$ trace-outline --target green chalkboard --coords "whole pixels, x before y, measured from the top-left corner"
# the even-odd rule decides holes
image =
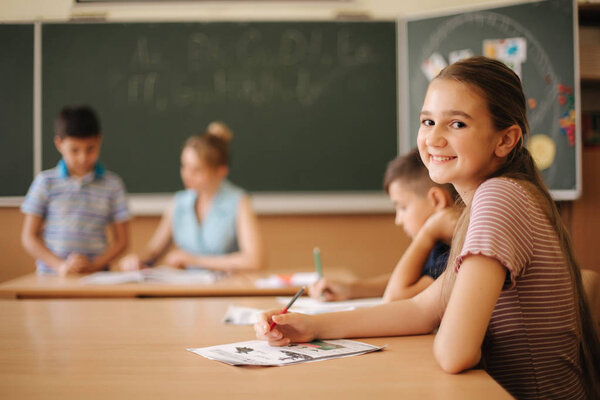
[[[396,22],[280,22],[221,23],[136,23],[42,24],[42,80],[43,168],[50,168],[59,160],[52,144],[52,126],[54,117],[63,104],[89,103],[99,112],[105,137],[101,157],[104,165],[122,176],[130,193],[162,193],[180,189],[179,160],[181,147],[186,137],[202,131],[213,120],[225,121],[234,131],[230,180],[253,192],[346,191],[379,191],[386,162],[397,154],[397,105]]]
[[[0,196],[24,196],[33,178],[33,71],[34,37],[32,24],[7,24],[0,26],[0,94],[0,148],[2,152],[0,159]]]
[[[429,82],[424,65],[435,54],[442,57],[446,63],[450,62],[452,52],[464,50],[475,55],[490,55],[484,52],[484,41],[516,38],[526,46],[517,49],[526,58],[520,63],[520,74],[526,95],[529,101],[528,116],[532,135],[543,135],[546,144],[549,137],[554,144],[555,156],[551,164],[541,171],[546,183],[557,199],[577,198],[580,190],[580,162],[578,154],[579,136],[573,127],[578,87],[575,70],[574,23],[573,15],[574,5],[572,0],[548,0],[442,16],[406,21],[407,78],[408,97],[403,107],[407,120],[403,134],[407,136],[409,145],[414,147],[419,124],[419,114]],[[486,42],[493,46],[496,42]]]

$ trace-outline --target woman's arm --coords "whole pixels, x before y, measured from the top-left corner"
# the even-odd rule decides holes
[[[446,372],[457,373],[474,366],[479,362],[481,355],[481,346],[493,311],[503,286],[506,275],[506,269],[495,259],[481,255],[470,255],[463,260],[458,274],[443,318],[434,342],[434,354],[439,364]]]
[[[243,196],[238,207],[238,211],[237,224],[236,228],[239,247],[239,251],[227,254],[215,256],[194,256],[187,253],[175,252],[172,256],[182,258],[179,263],[198,265],[208,269],[219,270],[256,270],[264,267],[264,257],[260,232],[259,232],[257,219],[251,206],[249,196]]]

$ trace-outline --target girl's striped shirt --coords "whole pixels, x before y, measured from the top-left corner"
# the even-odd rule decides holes
[[[482,363],[487,372],[513,395],[519,399],[581,399],[585,397],[583,388],[576,315],[577,311],[572,282],[556,232],[538,203],[517,181],[504,178],[492,178],[480,185],[473,197],[469,226],[463,248],[455,263],[455,268],[458,273],[462,261],[471,254],[479,254],[491,257],[499,261],[507,270],[507,279],[492,314],[482,349]]]

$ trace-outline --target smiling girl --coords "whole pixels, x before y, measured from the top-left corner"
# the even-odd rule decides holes
[[[501,62],[482,57],[474,57],[448,66],[431,82],[423,105],[418,140],[419,151],[433,181],[453,184],[466,206],[454,233],[447,271],[424,291],[412,298],[366,309],[310,316],[291,313],[279,315],[280,310],[265,312],[255,327],[257,335],[275,345],[284,345],[293,342],[332,338],[426,334],[438,329],[434,342],[434,354],[441,368],[450,373],[457,373],[478,366],[482,367],[514,396],[520,399],[557,398],[599,398],[599,345],[582,289],[580,272],[575,260],[566,229],[524,143],[528,133],[525,100],[519,77]],[[267,330],[271,320],[277,324],[272,331]]]

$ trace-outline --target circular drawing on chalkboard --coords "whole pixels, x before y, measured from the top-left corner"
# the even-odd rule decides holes
[[[537,134],[531,136],[527,144],[527,147],[531,154],[537,166],[540,170],[544,170],[548,168],[553,164],[556,152],[556,146],[554,141],[549,136],[542,134]]]
[[[414,117],[419,112],[423,98],[412,94],[425,94],[429,83],[427,68],[428,64],[451,63],[457,54],[470,55],[486,55],[484,44],[488,47],[490,42],[499,42],[503,39],[510,39],[514,42],[524,43],[525,57],[519,68],[513,68],[522,80],[526,98],[536,99],[535,107],[528,107],[528,119],[530,126],[530,132],[548,132],[554,142],[561,143],[561,136],[558,124],[560,116],[560,105],[557,101],[557,82],[561,81],[545,49],[532,33],[520,23],[504,15],[487,11],[459,14],[454,17],[440,18],[441,23],[432,29],[431,26],[435,26],[435,19],[428,20],[430,32],[424,45],[420,48],[418,60],[411,60],[410,83],[411,87],[410,91],[411,131],[413,135],[410,145],[415,146],[418,127],[412,126]],[[546,165],[545,175],[547,180],[552,181],[558,172],[557,163]],[[421,35],[426,28],[421,28]]]

